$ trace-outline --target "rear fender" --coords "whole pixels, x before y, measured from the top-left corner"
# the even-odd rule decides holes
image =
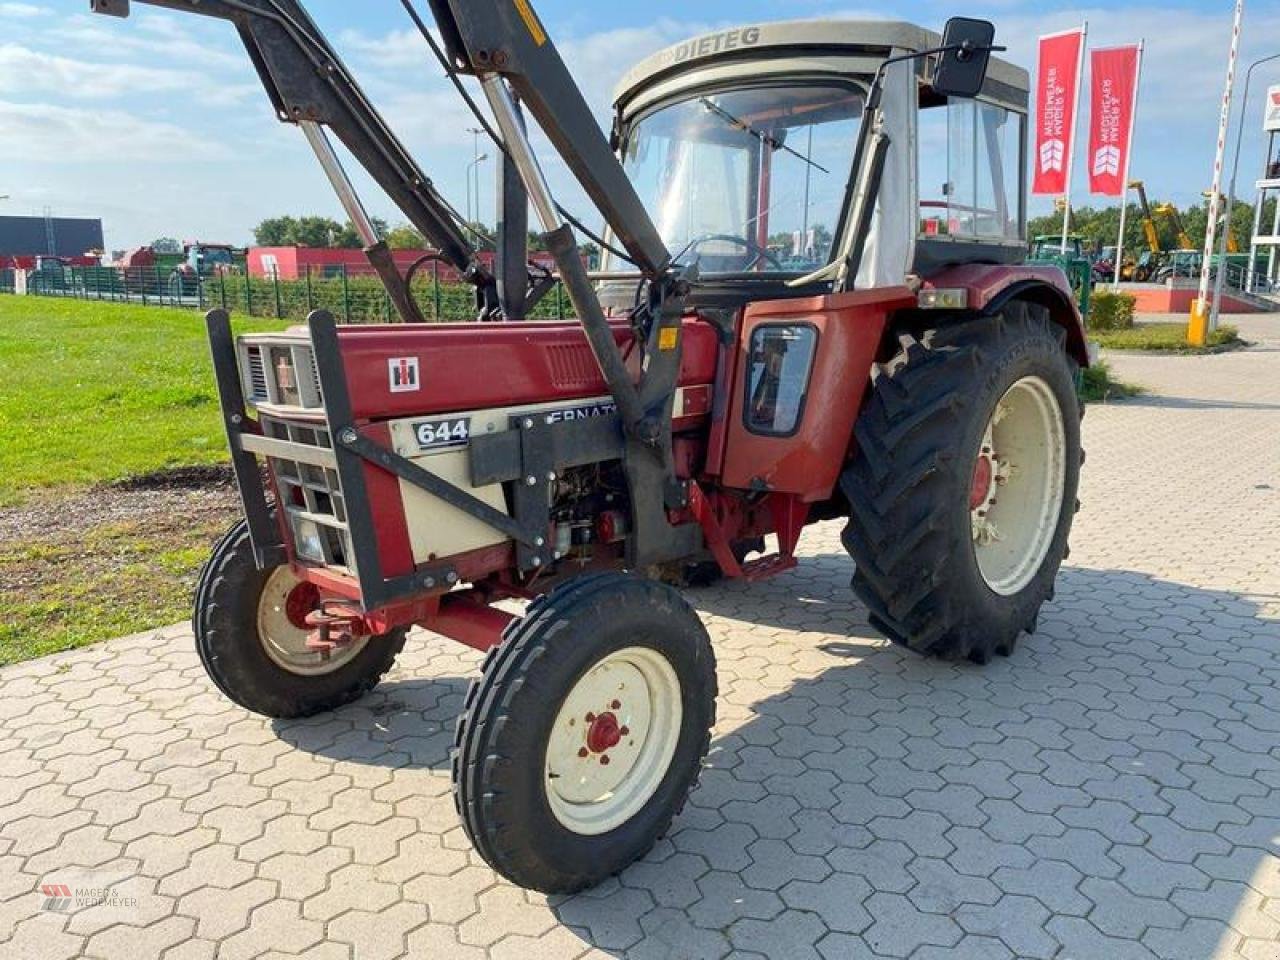
[[[1014,300],[1020,300],[1046,307],[1053,321],[1066,331],[1066,349],[1083,368],[1089,365],[1087,337],[1083,321],[1066,276],[1061,268],[1053,265],[1016,266],[972,264],[948,268],[930,277],[923,285],[927,288],[961,288],[967,292],[969,309],[984,316],[997,315],[1005,305]]]

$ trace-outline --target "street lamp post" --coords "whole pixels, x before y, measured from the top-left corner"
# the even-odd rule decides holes
[[[473,159],[467,170],[468,216],[468,223],[478,221],[480,213],[480,187],[478,173],[478,165],[487,157],[481,157],[479,146],[479,136],[486,131],[479,127],[471,127],[466,130],[473,135]],[[471,199],[474,195],[474,210]]]
[[[1216,327],[1220,310],[1220,301],[1225,271],[1227,239],[1227,233],[1231,228],[1231,213],[1237,178],[1244,128],[1248,120],[1247,106],[1251,79],[1254,69],[1263,64],[1280,59],[1280,52],[1260,58],[1251,63],[1246,72],[1241,103],[1241,114],[1238,125],[1230,183],[1225,200],[1225,214],[1223,235],[1219,245],[1219,265],[1215,281],[1215,292],[1213,300],[1211,329]],[[1246,268],[1245,275],[1246,292],[1252,286],[1253,264],[1251,259]]]
[[[468,223],[475,223],[479,220],[480,200],[479,192],[480,182],[478,170],[480,164],[488,160],[489,156],[487,152],[476,156],[467,168],[468,193]],[[473,179],[474,184],[475,210],[473,215],[471,208],[471,201]]]

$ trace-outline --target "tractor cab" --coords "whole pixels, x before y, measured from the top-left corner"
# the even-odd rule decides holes
[[[677,264],[697,267],[700,277],[739,282],[751,288],[778,287],[821,274],[849,247],[859,197],[871,192],[874,208],[857,274],[848,287],[867,288],[897,284],[959,262],[1018,263],[1024,258],[1023,149],[1028,97],[1027,72],[994,57],[976,98],[944,96],[934,86],[937,59],[894,59],[939,47],[943,38],[927,29],[893,21],[817,20],[766,24],[708,34],[664,50],[635,66],[616,88],[614,140],[625,169]],[[873,82],[883,70],[879,132],[888,142],[873,191],[866,157],[857,156]],[[627,272],[627,264],[609,255],[604,272]]]
[[[1071,259],[1087,259],[1083,237],[1073,234],[1066,238],[1065,245],[1062,236],[1052,235],[1040,235],[1035,237],[1031,243],[1029,259],[1040,261],[1050,261],[1056,258],[1065,257]],[[1115,248],[1110,248],[1113,256]]]

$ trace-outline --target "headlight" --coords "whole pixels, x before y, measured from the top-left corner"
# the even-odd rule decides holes
[[[321,564],[326,562],[324,552],[323,539],[318,525],[312,521],[300,518],[294,518],[293,525],[295,540],[295,552],[300,557]]]
[[[962,310],[968,307],[968,290],[964,288],[927,288],[919,291],[918,296],[918,305],[920,309],[931,309]]]

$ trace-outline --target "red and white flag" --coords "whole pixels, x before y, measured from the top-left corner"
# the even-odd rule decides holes
[[[1089,144],[1089,180],[1091,193],[1122,197],[1126,191],[1125,177],[1127,172],[1136,99],[1140,52],[1137,44],[1105,49],[1096,49],[1091,52],[1092,101]]]
[[[1033,194],[1062,194],[1067,192],[1068,171],[1075,125],[1081,53],[1084,37],[1082,28],[1040,38],[1036,107],[1036,141],[1034,159],[1035,169]]]

